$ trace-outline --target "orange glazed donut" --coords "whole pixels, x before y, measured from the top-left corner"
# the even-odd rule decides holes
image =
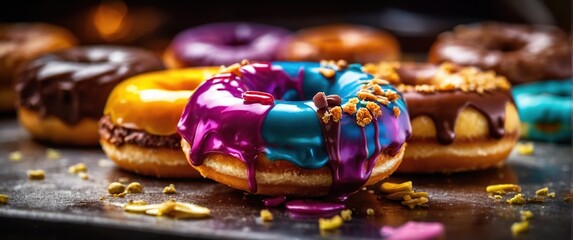
[[[384,31],[360,25],[342,24],[333,24],[304,29],[294,35],[283,48],[281,52],[281,59],[292,61],[319,61],[323,59],[343,59],[349,62],[355,62],[362,63],[384,61],[394,61],[398,60],[400,53],[400,49],[398,41],[391,35]]]
[[[412,127],[412,135],[407,141],[408,146],[402,163],[397,171],[410,173],[453,172],[487,168],[502,163],[507,157],[518,140],[519,134],[519,119],[516,108],[511,96],[509,81],[491,71],[484,72],[472,67],[463,67],[447,63],[439,65],[416,63],[383,63],[377,65],[369,64],[365,66],[365,70],[379,77],[393,82],[403,94],[407,104]]]
[[[0,111],[13,110],[15,103],[15,94],[13,88],[13,79],[17,68],[23,63],[42,54],[74,46],[78,40],[66,29],[46,23],[13,23],[11,24],[0,24]]]
[[[187,100],[197,86],[204,80],[218,72],[219,67],[202,67],[185,69],[154,72],[135,76],[121,83],[113,90],[108,99],[104,111],[104,115],[99,122],[100,143],[106,155],[119,166],[124,169],[145,175],[160,177],[199,177],[198,172],[191,167],[181,149],[181,138],[176,129],[177,124]]]

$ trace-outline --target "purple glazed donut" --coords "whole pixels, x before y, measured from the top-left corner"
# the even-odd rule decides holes
[[[238,22],[226,22],[224,23],[212,23],[188,29],[176,35],[165,52],[164,57],[165,62],[169,68],[180,68],[194,66],[206,66],[229,65],[247,59],[254,61],[271,61],[276,60],[277,53],[284,40],[290,35],[289,31],[281,28],[262,24]]]

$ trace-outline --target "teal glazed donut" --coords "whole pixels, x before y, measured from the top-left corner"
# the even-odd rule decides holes
[[[571,99],[572,83],[570,78],[563,80],[549,80],[533,83],[514,86],[512,92],[519,112],[522,125],[521,133],[522,137],[534,140],[554,142],[564,142],[571,141],[572,132],[571,123]]]
[[[391,174],[401,161],[405,141],[412,133],[405,101],[400,94],[387,82],[364,72],[359,64],[347,64],[342,61],[336,62],[323,62],[260,62],[243,65],[236,64],[199,86],[188,102],[178,125],[178,131],[182,137],[182,146],[190,162],[204,176],[237,188],[259,194],[268,195],[329,196],[340,199],[344,199],[364,186],[381,180]],[[207,160],[218,161],[213,154],[235,158],[244,164],[242,173],[229,173],[225,176],[215,176],[212,170],[225,168],[230,166],[207,166]],[[276,179],[268,173],[283,167],[289,177]],[[328,176],[326,188],[318,177],[323,175]],[[382,178],[373,175],[381,173],[378,167],[386,169]],[[245,184],[235,183],[236,178],[240,178]],[[277,184],[269,187],[270,181]]]

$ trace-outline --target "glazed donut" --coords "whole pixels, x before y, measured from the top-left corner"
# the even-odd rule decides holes
[[[332,24],[303,29],[295,33],[285,46],[281,52],[281,59],[292,61],[319,61],[322,59],[343,59],[349,62],[355,62],[362,63],[384,61],[397,61],[400,55],[400,47],[398,41],[390,34],[384,31],[365,26],[346,24]]]
[[[403,95],[407,104],[413,132],[407,142],[408,146],[398,172],[415,173],[430,173],[437,172],[446,173],[488,168],[503,163],[518,140],[519,134],[519,117],[511,95],[509,82],[503,77],[496,74],[492,71],[482,71],[474,67],[464,67],[447,63],[436,65],[421,63],[400,63],[382,62],[377,65],[371,64],[365,65],[365,71],[392,82]]]
[[[520,85],[513,87],[512,92],[518,109],[520,114],[521,124],[521,137],[529,139],[542,141],[559,142],[566,142],[571,141],[571,135],[572,131],[571,124],[571,99],[572,83],[570,78],[566,80],[557,80],[532,83]]]
[[[138,75],[122,82],[113,89],[107,101],[104,111],[104,115],[99,122],[100,143],[106,155],[122,168],[131,171],[141,174],[159,177],[200,177],[199,173],[191,167],[181,149],[181,138],[176,129],[181,113],[194,89],[202,82],[218,72],[220,67],[204,67],[161,71]]]
[[[176,35],[165,52],[163,58],[166,64],[170,68],[178,68],[196,66],[213,66],[230,65],[246,59],[261,61],[269,61],[276,60],[278,50],[283,42],[290,34],[287,30],[273,26],[253,23],[239,22],[224,22],[207,24],[185,30]]]
[[[262,195],[327,196],[343,198],[365,186],[373,184],[389,176],[400,164],[405,147],[404,143],[411,130],[405,102],[390,84],[363,72],[359,64],[348,65],[343,60],[337,63],[325,61],[321,64],[317,62],[260,62],[241,66],[236,64],[202,84],[191,97],[178,124],[178,131],[182,137],[182,148],[192,164],[203,176],[239,189]]]
[[[83,46],[43,55],[28,62],[17,74],[15,87],[17,95],[18,116],[20,122],[31,134],[36,139],[62,145],[76,145],[80,146],[97,145],[99,138],[97,122],[102,115],[106,99],[114,86],[128,77],[141,73],[156,70],[164,69],[161,59],[146,50],[134,48],[115,46]]]
[[[485,70],[493,70],[498,74],[505,76],[513,85],[548,79],[561,79],[570,77],[572,72],[571,51],[571,43],[566,33],[554,26],[542,25],[530,25],[489,22],[478,24],[457,26],[453,31],[441,33],[431,48],[429,55],[429,61],[433,63],[449,62],[466,66],[475,66]]]
[[[0,111],[13,110],[15,105],[15,95],[13,87],[14,75],[19,66],[23,63],[42,54],[70,47],[75,46],[77,41],[75,37],[66,29],[46,23],[5,23],[0,25]]]

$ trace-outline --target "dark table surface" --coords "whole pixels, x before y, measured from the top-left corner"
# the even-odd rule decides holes
[[[334,232],[319,232],[317,219],[291,219],[283,208],[271,208],[275,221],[262,224],[258,219],[260,210],[265,208],[259,196],[249,195],[206,179],[194,180],[158,179],[140,176],[118,169],[99,148],[72,148],[52,147],[30,140],[26,131],[22,129],[13,116],[2,116],[0,120],[0,194],[9,195],[10,199],[7,205],[0,205],[0,235],[2,239],[29,239],[33,238],[52,239],[72,238],[77,239],[158,239],[198,238],[277,239],[291,238],[302,239],[327,238],[352,239],[380,239],[379,230],[382,226],[397,226],[409,221],[430,221],[444,223],[447,239],[512,239],[511,224],[519,220],[519,210],[531,210],[535,216],[530,221],[530,230],[516,238],[522,239],[572,239],[572,231],[571,146],[567,144],[554,144],[535,142],[535,154],[530,156],[520,155],[514,151],[506,165],[500,168],[468,173],[445,175],[405,175],[395,174],[386,181],[395,182],[413,180],[415,190],[429,192],[430,200],[428,207],[411,209],[380,197],[379,186],[370,187],[368,191],[360,191],[349,198],[346,204],[353,212],[353,219]],[[151,203],[163,202],[171,198],[201,205],[212,209],[211,217],[206,219],[176,220],[167,218],[127,213],[119,206],[130,200],[144,199]],[[485,188],[488,184],[515,183],[521,186],[526,197],[533,197],[536,190],[545,186],[556,193],[556,198],[547,198],[545,202],[514,205],[488,197]],[[107,194],[106,185],[121,178],[142,183],[145,194],[129,194],[124,198],[114,198]],[[86,163],[90,180],[83,180],[68,171],[68,167],[80,162]],[[46,171],[45,180],[29,180],[25,172],[30,169],[42,169]],[[163,187],[171,183],[175,184],[178,192],[174,195],[162,194]],[[58,159],[47,159],[46,154],[48,148],[56,149],[61,155]],[[9,154],[18,150],[23,156],[20,161],[10,161]],[[375,215],[369,216],[365,213],[368,208],[374,209]]]

